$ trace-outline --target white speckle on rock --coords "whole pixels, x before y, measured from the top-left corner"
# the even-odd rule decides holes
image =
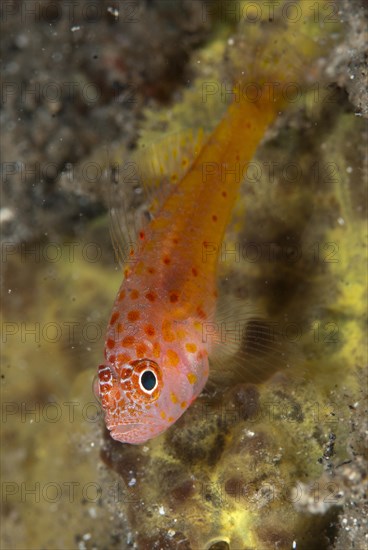
[[[107,10],[107,11],[115,17],[115,19],[118,19],[119,17],[119,10],[116,8],[112,7],[108,7]]]
[[[10,221],[14,219],[14,211],[7,207],[4,207],[0,209],[0,223],[5,223]]]
[[[96,508],[92,507],[93,508],[89,508],[88,512],[90,516],[90,517],[95,519],[97,516],[97,512]]]

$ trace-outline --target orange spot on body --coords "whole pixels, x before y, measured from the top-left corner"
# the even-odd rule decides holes
[[[125,298],[125,291],[123,290],[121,291],[120,291],[119,295],[118,300],[121,301]]]
[[[148,348],[147,347],[144,343],[139,343],[136,347],[136,351],[138,359],[139,358],[141,358],[147,355]]]
[[[175,334],[173,331],[171,327],[171,322],[167,320],[164,320],[162,324],[162,331],[163,339],[168,342],[173,342],[176,338]]]
[[[179,357],[176,352],[170,349],[168,350],[167,351],[167,356],[171,365],[173,366],[177,366],[179,363]]]
[[[148,273],[153,274],[156,272],[155,268],[151,267],[148,267],[147,269]]]
[[[128,312],[127,317],[130,322],[134,322],[138,320],[140,318],[140,314],[139,311],[135,310],[133,310]]]
[[[146,324],[144,328],[145,333],[149,336],[152,337],[155,335],[155,330],[152,324]]]
[[[163,262],[165,265],[169,265],[171,262],[170,257],[166,256],[163,258]]]
[[[178,299],[178,294],[174,292],[170,293],[170,301],[171,303],[175,303],[177,302],[179,298]]]
[[[188,352],[193,353],[195,353],[197,350],[197,346],[193,343],[187,343],[185,346]]]
[[[222,191],[222,195],[223,197],[227,197],[227,192],[226,191]]]
[[[159,358],[161,353],[161,349],[159,344],[158,342],[154,342],[153,347],[153,354],[155,358]]]
[[[212,215],[212,220],[215,222],[217,222],[217,218],[218,219],[216,215]]]
[[[194,266],[191,271],[192,271],[193,276],[197,277],[198,275],[198,271]]]
[[[110,324],[111,325],[115,324],[116,320],[119,318],[119,314],[118,312],[114,312],[112,316],[111,315]]]
[[[111,339],[108,339],[106,343],[106,345],[109,349],[113,349],[115,346],[115,341]]]
[[[109,371],[105,371],[101,373],[99,373],[99,380],[102,382],[108,382],[110,380],[111,374]]]
[[[139,296],[139,291],[135,289],[132,289],[130,295],[131,299],[137,299]]]
[[[149,301],[154,302],[156,299],[156,294],[154,292],[150,291],[149,292],[145,294],[145,296]]]
[[[139,234],[140,239],[143,240],[145,237],[145,233],[142,231],[140,231]]]
[[[135,340],[134,336],[126,336],[122,341],[122,345],[125,347],[129,347],[134,345],[135,341]]]
[[[178,244],[178,242],[179,242],[177,238],[173,238],[172,241],[174,244]]]

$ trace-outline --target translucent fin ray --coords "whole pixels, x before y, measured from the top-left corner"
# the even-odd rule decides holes
[[[110,233],[117,260],[122,267],[131,259],[137,256],[139,249],[139,232],[143,231],[149,221],[154,218],[168,196],[188,171],[201,150],[204,140],[204,134],[202,130],[195,132],[190,130],[169,135],[159,142],[142,147],[136,151],[123,164],[119,163],[116,153],[108,163],[109,167],[107,177],[107,192],[110,221]]]

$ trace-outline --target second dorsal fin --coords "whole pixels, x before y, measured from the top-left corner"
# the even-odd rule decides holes
[[[197,131],[189,130],[173,133],[166,136],[161,140],[157,142],[148,144],[143,144],[132,156],[132,161],[135,165],[144,191],[146,200],[149,205],[151,214],[153,217],[163,203],[166,197],[185,175],[188,171],[199,154],[205,141],[204,131],[201,129]]]
[[[108,184],[109,188],[108,197],[110,220],[110,232],[116,256],[120,265],[124,265],[128,262],[135,260],[139,246],[139,233],[143,231],[148,222],[155,217],[167,197],[179,183],[188,171],[199,154],[205,141],[204,133],[201,129],[197,131],[187,130],[171,134],[157,142],[139,147],[121,166],[115,153],[110,160],[111,174]]]

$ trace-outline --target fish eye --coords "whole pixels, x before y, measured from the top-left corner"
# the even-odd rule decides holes
[[[150,394],[155,390],[158,384],[157,376],[156,375],[152,370],[148,369],[143,371],[140,375],[139,380],[140,387],[145,393]]]

